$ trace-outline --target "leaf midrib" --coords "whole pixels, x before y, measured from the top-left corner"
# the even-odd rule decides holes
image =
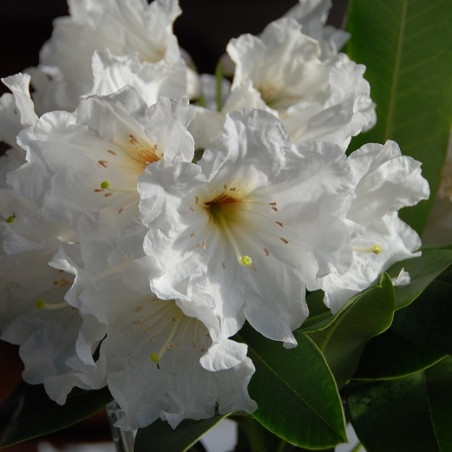
[[[248,344],[248,348],[271,373],[278,379],[283,382],[286,387],[291,391],[298,396],[299,400],[313,413],[315,413],[335,436],[340,436],[337,431],[335,431],[334,427],[325,419],[323,415],[313,408],[302,396],[296,389],[292,387],[290,383],[280,375],[276,373],[269,363],[259,354],[258,354],[256,350]]]
[[[393,134],[392,128],[395,106],[395,101],[398,84],[400,77],[400,68],[403,45],[405,34],[408,0],[403,0],[402,12],[397,43],[396,55],[389,99],[388,110],[385,127],[384,136],[386,140],[390,139]]]

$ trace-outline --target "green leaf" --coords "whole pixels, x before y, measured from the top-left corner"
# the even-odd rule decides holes
[[[452,429],[450,423],[452,408],[452,357],[449,356],[433,367],[427,370],[426,374],[426,383],[429,403],[429,407],[432,423],[439,446],[440,451],[452,451]]]
[[[250,357],[257,369],[249,385],[250,396],[258,403],[258,409],[253,415],[263,426],[286,441],[297,446],[309,448],[327,448],[346,440],[344,413],[335,381],[322,355],[314,343],[300,331],[294,332],[299,346],[285,350],[281,344],[263,337],[246,325],[241,331],[239,337],[248,344]]]
[[[391,281],[387,275],[383,275],[379,284],[357,295],[350,300],[345,308],[336,315],[331,323],[327,324],[323,329],[307,333],[319,347],[324,354],[328,363],[334,374],[339,385],[345,384],[352,376],[358,364],[363,348],[370,339],[386,330],[391,324],[394,312],[394,293]]]
[[[93,391],[74,390],[68,397],[66,404],[61,406],[49,399],[42,385],[31,385],[21,382],[13,393],[0,407],[0,447],[5,447],[63,429],[88,417],[104,407],[112,398],[107,388]]]
[[[437,350],[413,343],[389,329],[389,330],[369,341],[364,348],[358,367],[352,379],[388,379],[397,378],[424,370],[435,364],[439,361],[444,358],[445,354]]]
[[[436,280],[428,287],[416,301],[406,308],[398,311],[395,316],[392,328],[396,333],[412,342],[421,346],[430,347],[447,354],[452,354],[452,330],[451,326],[452,312],[452,283]]]
[[[383,143],[389,139],[398,141],[403,153],[423,162],[423,174],[429,182],[432,193],[436,192],[439,178],[447,149],[452,116],[452,54],[450,44],[452,40],[452,9],[449,0],[351,0],[348,17],[348,29],[352,34],[346,50],[352,59],[367,66],[366,77],[371,87],[371,95],[377,106],[377,125],[370,131],[355,138],[351,145],[355,149],[365,143],[372,142]],[[428,203],[423,202],[403,212],[404,219],[419,232],[423,229],[434,196]]]
[[[135,440],[134,451],[137,452],[184,452],[188,450],[206,433],[215,426],[222,420],[228,416],[228,414],[223,415],[218,415],[208,419],[200,420],[184,420],[173,430],[168,423],[160,420],[156,421],[148,427],[138,430]]]
[[[452,367],[451,358],[449,357],[427,370],[397,379],[362,383],[356,383],[350,386],[350,393],[347,399],[348,410],[352,424],[359,438],[368,452],[407,451],[419,452],[430,451],[450,452],[452,445],[452,436],[450,426],[450,415],[452,407]]]
[[[410,276],[410,284],[405,286],[399,286],[395,287],[396,301],[396,310],[407,306],[411,303],[443,272],[452,265],[452,250],[450,246],[444,246],[442,247],[427,247],[422,250],[422,255],[417,258],[403,260],[392,266],[387,272],[392,277],[396,277],[402,268],[406,270]]]

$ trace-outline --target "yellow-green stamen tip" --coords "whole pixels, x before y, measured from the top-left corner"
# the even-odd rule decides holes
[[[110,184],[111,185],[109,181],[107,180],[102,182],[101,182],[100,186],[102,189],[106,189],[110,188]]]
[[[247,255],[242,255],[239,261],[241,265],[246,266],[251,266],[253,263],[253,261],[251,257]]]
[[[372,253],[377,254],[379,254],[383,252],[383,250],[381,246],[379,245],[374,245],[372,248]]]
[[[160,361],[161,357],[159,353],[152,353],[150,354],[150,358],[154,363],[158,363]]]
[[[47,304],[45,300],[43,298],[39,298],[41,299],[36,300],[35,304],[37,309],[45,309]]]
[[[14,222],[16,218],[15,214],[10,215],[9,217],[7,217],[5,221],[10,224]]]

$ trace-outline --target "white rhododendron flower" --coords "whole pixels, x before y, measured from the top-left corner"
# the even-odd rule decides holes
[[[293,141],[311,141],[316,140],[333,142],[345,149],[352,137],[375,122],[374,107],[369,95],[370,90],[369,85],[363,77],[364,67],[353,62],[344,54],[333,55],[325,60],[320,60],[320,47],[318,42],[304,34],[300,25],[291,18],[283,18],[269,24],[259,38],[246,34],[230,41],[226,50],[236,64],[232,90],[251,83],[251,90],[258,93],[262,103],[274,111],[282,121]]]
[[[205,325],[195,318],[186,316],[173,300],[160,300],[149,290],[148,275],[157,268],[147,259],[126,262],[98,277],[95,285],[88,285],[79,294],[82,304],[81,311],[94,316],[104,325],[106,336],[100,347],[98,365],[101,369],[105,369],[108,388],[125,414],[118,422],[119,426],[129,429],[144,427],[160,417],[174,428],[185,418],[202,419],[214,416],[216,407],[220,413],[241,410],[249,412],[256,410],[256,403],[249,398],[247,387],[254,370],[251,360],[244,354],[222,370],[214,371],[205,369],[199,361],[212,345],[212,340]],[[243,348],[246,354],[246,345],[237,343]]]
[[[20,134],[20,144],[27,152],[27,164],[14,174],[14,183],[23,191],[25,186],[33,181],[37,184],[37,174],[46,175],[41,187],[27,190],[34,199],[41,199],[49,215],[56,215],[73,224],[81,214],[97,214],[101,222],[108,223],[112,229],[119,228],[136,218],[139,198],[136,187],[138,177],[147,165],[163,158],[178,161],[192,161],[194,149],[193,139],[186,128],[193,115],[188,107],[188,100],[183,98],[174,100],[161,97],[157,104],[149,107],[133,88],[127,88],[115,94],[103,97],[94,96],[81,101],[75,113],[51,112],[43,115],[32,128],[26,129]]]
[[[259,37],[247,34],[231,40],[227,47],[228,53],[236,65],[230,96],[226,99],[220,113],[198,108],[191,130],[194,135],[197,147],[204,147],[219,135],[225,114],[243,108],[256,108],[268,111],[281,119],[293,142],[312,141],[324,141],[337,144],[345,150],[353,136],[375,124],[374,106],[370,98],[370,90],[368,82],[363,78],[365,67],[352,62],[345,54],[333,54],[322,60],[320,43],[302,32],[302,28],[293,18],[283,18],[269,24]]]
[[[172,25],[175,19],[181,12],[177,0],[155,0],[150,4],[145,0],[69,0],[70,17],[58,18],[55,22],[52,37],[43,47],[40,54],[40,64],[37,69],[30,70],[36,90],[35,101],[41,112],[57,109],[72,110],[77,106],[81,95],[93,90],[92,57],[95,51],[107,49],[116,57],[138,55],[142,68],[137,70],[138,63],[134,62],[135,70],[146,73],[150,70],[147,66],[156,66],[156,72],[165,71],[164,66],[183,65],[177,40],[172,30]],[[123,86],[116,86],[116,90]]]
[[[325,303],[334,312],[338,312],[350,297],[368,287],[379,275],[393,264],[401,260],[420,255],[419,249],[421,244],[418,234],[398,217],[398,210],[403,207],[417,204],[421,200],[429,199],[429,184],[422,176],[419,162],[410,157],[401,155],[398,145],[392,141],[387,141],[385,145],[367,144],[351,154],[348,160],[353,175],[352,180],[355,187],[353,199],[346,217],[360,227],[351,242],[353,253],[353,260],[350,269],[344,274],[333,273],[321,279],[321,287],[326,292]]]
[[[66,303],[64,297],[73,280],[72,274],[52,268],[48,264],[54,249],[44,247],[40,250],[36,249],[12,256],[2,254],[0,278],[0,289],[2,293],[2,301],[0,305],[0,335],[1,339],[20,346],[19,350],[25,369],[22,376],[25,381],[31,384],[43,384],[50,398],[61,404],[65,403],[67,395],[75,386],[86,389],[101,388],[105,383],[100,379],[86,378],[92,371],[77,357],[76,340],[83,320],[79,312]],[[74,368],[71,362],[78,365]]]
[[[170,97],[180,97],[186,95],[186,67],[182,60],[172,65],[143,65],[137,53],[133,53],[123,56],[115,56],[108,49],[101,51],[96,51],[93,55],[92,65],[93,77],[93,86],[91,91],[85,94],[102,95],[107,95],[117,91],[127,85],[133,86],[140,94],[149,106],[156,103],[161,96]]]
[[[269,338],[296,345],[292,332],[309,315],[304,299],[305,286],[317,289],[316,279],[335,269],[339,272],[347,269],[350,257],[346,243],[348,231],[344,216],[349,177],[345,156],[339,147],[330,144],[305,144],[297,146],[291,144],[281,123],[273,115],[257,110],[233,113],[226,119],[224,134],[206,150],[199,164],[160,162],[149,166],[139,179],[140,207],[143,222],[150,227],[144,248],[146,253],[160,260],[165,270],[162,275],[151,279],[151,286],[159,297],[177,299],[185,306],[205,306],[206,316],[213,314],[221,318],[221,334],[227,337],[236,333],[247,319],[253,327]]]

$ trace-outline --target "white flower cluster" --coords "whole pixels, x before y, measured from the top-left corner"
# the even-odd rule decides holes
[[[338,51],[345,33],[323,26],[330,2],[321,0],[304,1],[286,16],[268,25],[260,36],[242,35],[226,47],[233,79],[219,81],[220,99],[216,99],[216,82],[210,75],[199,76],[188,68],[171,26],[180,12],[177,0],[69,0],[70,16],[56,21],[53,36],[43,49],[39,67],[2,80],[12,91],[0,99],[0,139],[12,147],[1,160],[0,213],[1,218],[0,329],[2,339],[19,345],[25,366],[24,379],[30,383],[43,383],[50,397],[62,405],[72,388],[95,389],[106,385],[125,413],[119,424],[124,428],[144,427],[160,417],[174,427],[185,418],[197,419],[238,410],[251,412],[257,408],[246,389],[255,369],[244,344],[231,340],[247,320],[258,332],[289,347],[297,345],[293,333],[308,316],[305,292],[324,289],[326,304],[337,313],[352,295],[368,287],[386,267],[399,260],[418,255],[419,236],[398,218],[398,210],[428,197],[429,189],[417,161],[402,155],[396,143],[366,145],[347,158],[345,152],[351,137],[374,125],[375,114],[363,68]],[[34,90],[33,101],[29,93],[30,74]]]

